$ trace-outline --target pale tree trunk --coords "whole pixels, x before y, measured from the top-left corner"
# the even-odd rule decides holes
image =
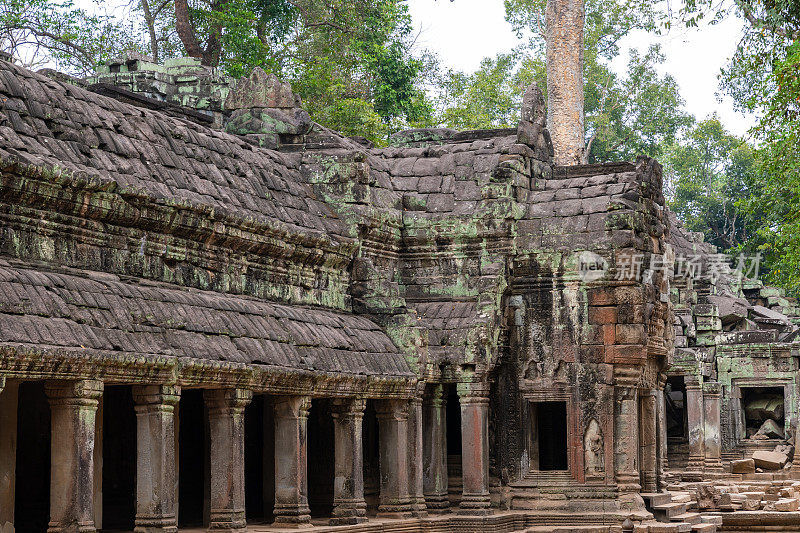
[[[582,72],[583,68],[583,37],[585,13],[583,0],[547,0],[546,13],[546,58],[548,101],[548,128],[552,138],[556,165],[573,165],[583,163],[584,141],[584,97]]]

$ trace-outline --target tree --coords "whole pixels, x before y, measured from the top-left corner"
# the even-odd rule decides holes
[[[589,109],[585,107],[591,99],[608,102],[615,79],[604,63],[619,54],[618,41],[633,29],[653,27],[655,16],[651,3],[639,0],[586,0],[582,2],[569,0],[505,0],[506,17],[520,36],[530,36],[529,53],[536,59],[546,57],[548,108],[548,123],[556,152],[556,162],[560,164],[586,163],[595,157],[591,153],[593,142],[587,142],[586,131],[591,135],[598,130],[589,123]],[[557,142],[570,147],[566,151],[558,148],[556,137],[563,139]],[[584,97],[584,93],[594,89],[597,93]]]
[[[546,6],[545,27],[548,109],[547,124],[552,138],[556,165],[571,165],[584,162],[584,93],[583,80],[584,22],[585,12],[583,0],[547,0]]]
[[[662,161],[664,168],[670,207],[690,230],[704,233],[706,242],[713,244],[722,251],[736,251],[745,248],[756,233],[761,222],[762,213],[753,210],[750,201],[759,194],[758,173],[755,150],[742,139],[728,133],[715,114],[694,126],[684,137],[666,149]]]
[[[0,49],[12,55],[25,66],[32,68],[48,65],[63,69],[71,74],[84,75],[93,71],[97,65],[127,47],[131,46],[131,42],[120,24],[111,16],[89,12],[85,9],[76,7],[72,0],[1,0],[0,5]]]

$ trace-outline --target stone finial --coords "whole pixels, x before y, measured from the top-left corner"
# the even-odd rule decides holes
[[[531,84],[524,93],[520,121],[518,127],[518,142],[539,151],[539,156],[544,160],[550,160],[552,156],[552,144],[546,126],[546,104],[542,92],[536,84]]]
[[[546,117],[546,105],[544,97],[538,86],[534,83],[529,86],[524,93],[521,111],[521,120],[530,123],[545,125]]]
[[[302,104],[300,98],[293,93],[289,83],[281,82],[274,74],[266,73],[262,68],[255,68],[249,77],[244,77],[238,80],[226,98],[224,108],[230,111],[254,108],[289,109],[300,108]]]

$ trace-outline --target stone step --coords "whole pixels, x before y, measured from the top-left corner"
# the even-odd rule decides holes
[[[641,493],[641,495],[648,507],[659,505],[663,505],[672,502],[672,495],[666,491],[661,493]]]
[[[693,525],[698,524],[702,522],[700,513],[688,512],[682,514],[669,517],[671,522],[685,522]]]
[[[656,523],[648,524],[648,533],[691,533],[692,529],[692,525],[687,523],[679,522],[662,523]]]
[[[672,502],[667,504],[657,505],[652,508],[654,515],[665,517],[669,519],[674,516],[685,514],[688,507],[686,503],[678,503]]]
[[[707,514],[701,514],[701,520],[703,523],[712,524],[716,526],[722,526],[723,522],[723,518],[719,515]]]
[[[716,533],[717,529],[716,525],[712,524],[702,523],[704,524],[696,524],[692,525],[691,530],[694,533]]]

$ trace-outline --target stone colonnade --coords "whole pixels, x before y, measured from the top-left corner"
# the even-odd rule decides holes
[[[445,512],[449,507],[447,479],[446,406],[441,384],[423,398],[376,400],[380,451],[380,496],[378,516],[408,517]],[[96,419],[105,384],[101,380],[85,380],[46,382],[45,389],[51,409],[51,494],[48,533],[94,532]],[[136,418],[136,533],[177,532],[176,410],[182,389],[172,385],[132,386]],[[245,441],[245,409],[254,395],[246,389],[205,389],[210,447],[210,530],[243,532],[246,528],[244,455]],[[303,527],[311,523],[307,482],[307,425],[311,403],[309,396],[274,396],[275,460],[275,525]],[[331,525],[355,524],[366,521],[362,429],[366,400],[353,398],[342,398],[331,401],[335,435],[334,493]],[[488,392],[459,389],[463,446],[463,493],[460,511],[466,514],[489,514]]]
[[[689,470],[698,471],[721,471],[721,384],[714,382],[703,382],[701,378],[689,375],[685,377],[689,454],[687,466]]]

